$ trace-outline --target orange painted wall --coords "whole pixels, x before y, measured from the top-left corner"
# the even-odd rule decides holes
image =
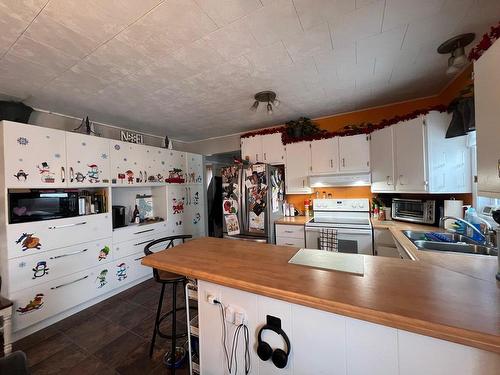
[[[388,119],[398,115],[404,115],[419,109],[424,109],[428,107],[440,104],[448,105],[467,85],[472,84],[472,64],[459,75],[440,93],[436,96],[393,104],[381,107],[372,108],[349,113],[342,114],[314,119],[314,122],[324,129],[331,131],[337,130],[347,125],[358,124],[365,122],[370,122],[375,123],[384,119]],[[370,187],[356,187],[346,188],[322,188],[314,189],[314,194],[310,195],[287,195],[287,200],[295,205],[298,209],[302,211],[304,207],[304,200],[316,196],[316,190],[320,191],[320,198],[323,191],[332,193],[333,197],[344,198],[372,198]],[[468,194],[464,200],[472,201]]]

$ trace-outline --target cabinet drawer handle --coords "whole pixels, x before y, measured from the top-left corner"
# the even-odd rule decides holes
[[[342,158],[342,166],[345,167],[345,158]]]
[[[155,230],[153,229],[148,229],[146,230],[145,230],[133,233],[134,235],[150,232]]]
[[[137,246],[142,245],[153,241],[156,239],[149,239],[151,240],[147,240],[134,244],[134,246]]]
[[[294,233],[294,231],[288,230],[283,231],[286,233]]]
[[[90,276],[88,275],[87,275],[83,277],[72,281],[67,283],[62,284],[54,287],[51,287],[51,290],[53,290],[70,285],[77,282],[87,279]]]
[[[64,182],[65,182],[65,168],[63,167],[61,167],[61,181]]]
[[[399,174],[399,182],[398,180],[399,185],[404,185],[403,181],[402,183],[403,177],[402,173],[400,176]]]
[[[390,186],[391,184],[392,186],[391,180],[393,179],[389,176],[387,176],[386,180],[386,184]]]
[[[50,230],[57,229],[65,228],[69,227],[83,225],[87,224],[88,223],[86,221],[77,223],[63,225],[57,226],[51,226],[47,229],[52,229]]]
[[[140,257],[133,260],[135,261],[138,261],[143,259],[145,256]]]
[[[267,160],[266,152],[264,152],[264,160]]]
[[[285,245],[292,246],[296,246],[294,244],[290,243],[285,243]]]
[[[79,254],[88,251],[87,247],[86,249],[81,250],[70,253],[60,255],[48,258],[51,259],[57,259],[65,257]]]
[[[74,171],[73,167],[70,167],[69,171],[70,181],[71,182],[75,181],[74,180]]]
[[[334,160],[330,159],[330,167],[333,168],[333,161]]]

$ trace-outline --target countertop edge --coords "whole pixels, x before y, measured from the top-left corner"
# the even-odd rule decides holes
[[[219,276],[204,272],[194,270],[188,267],[165,266],[165,264],[160,264],[145,257],[141,263],[144,265],[172,272],[196,279],[215,283],[220,285],[285,301],[324,311],[383,325],[453,342],[500,354],[500,337],[475,331],[428,322],[403,316],[336,302],[328,302],[300,294],[273,288],[241,281],[237,279]]]

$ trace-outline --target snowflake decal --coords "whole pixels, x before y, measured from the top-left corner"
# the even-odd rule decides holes
[[[86,142],[82,142],[82,144],[81,142],[82,146],[86,146]]]
[[[125,158],[122,160],[126,162],[127,160],[127,158]]]
[[[102,159],[107,159],[108,157],[109,156],[105,153],[101,154],[101,156]]]
[[[114,149],[116,150],[120,150],[120,145],[116,144],[115,143]]]
[[[46,139],[50,139],[50,135],[48,135],[47,134]]]
[[[62,156],[58,153],[57,153],[53,155],[55,156],[54,157],[57,159],[61,157]]]
[[[24,146],[28,145],[29,144],[29,140],[25,137],[19,137],[17,140],[18,144]]]
[[[77,163],[80,164],[82,162],[79,160],[77,160]]]
[[[161,164],[164,165],[165,165],[165,161],[161,161]]]
[[[17,159],[20,161],[18,162],[23,162],[23,159],[21,158]]]

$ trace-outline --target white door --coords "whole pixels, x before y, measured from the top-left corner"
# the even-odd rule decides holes
[[[186,170],[187,166],[186,159],[186,153],[174,150],[167,150],[166,155],[166,166],[167,174],[166,183],[182,183],[186,182]]]
[[[311,166],[311,158],[309,142],[290,143],[285,147],[286,157],[285,186],[287,194],[304,194],[311,193],[311,190],[309,186],[308,177]]]
[[[310,143],[311,147],[311,166],[312,164],[311,174],[315,174],[332,173],[338,172],[339,168],[338,164],[339,150],[338,146],[339,142],[338,137],[326,139],[313,141]]]
[[[203,156],[198,154],[186,153],[187,169],[187,183],[193,184],[202,184],[203,180]]]
[[[160,183],[164,183],[166,178],[168,174],[166,160],[166,155],[169,150],[163,149],[158,147],[148,146],[142,146],[143,160],[143,175],[144,183],[148,185],[157,185]]]
[[[481,57],[478,61],[474,62],[474,70],[475,118],[477,130],[477,165],[478,187],[478,194],[494,197],[499,197],[500,188],[500,107],[498,99],[500,95],[500,73],[499,69],[500,61],[500,42],[496,41]]]
[[[339,137],[339,149],[340,171],[345,172],[370,172],[370,144],[369,137],[363,134],[359,135],[349,136],[343,137]]]
[[[396,175],[395,177],[398,191],[423,192],[427,192],[427,175],[425,165],[425,129],[423,119],[419,117],[393,126],[394,135],[394,139]]]
[[[284,164],[285,155],[284,146],[282,142],[282,133],[275,133],[261,136],[262,148],[262,158],[264,163],[273,164]]]
[[[185,226],[185,220],[187,216],[187,196],[188,194],[187,187],[183,185],[168,185],[167,188],[167,216],[168,226],[173,234],[183,234]]]
[[[126,142],[116,141],[110,141],[110,161],[111,169],[110,176],[112,185],[129,185],[144,184],[144,152],[143,146]]]
[[[391,126],[383,129],[376,131],[371,134],[371,143],[370,147],[371,163],[371,174],[372,178],[371,191],[373,192],[388,191],[394,191],[394,166],[393,143],[393,130]]]
[[[205,219],[204,221],[205,214],[204,210],[203,187],[202,185],[186,185],[187,193],[186,206],[187,208],[185,218],[185,234],[193,235],[193,237],[200,237],[205,235]]]
[[[9,188],[27,187],[32,188],[67,187],[65,132],[60,130],[12,122],[3,121],[4,138],[5,186]]]
[[[248,159],[252,163],[263,162],[262,149],[262,136],[255,136],[253,137],[241,138],[241,157],[243,160]]]
[[[66,151],[68,178],[68,186],[72,187],[79,186],[105,186],[110,184],[110,161],[109,148],[110,140],[103,138],[70,132],[66,132]]]

